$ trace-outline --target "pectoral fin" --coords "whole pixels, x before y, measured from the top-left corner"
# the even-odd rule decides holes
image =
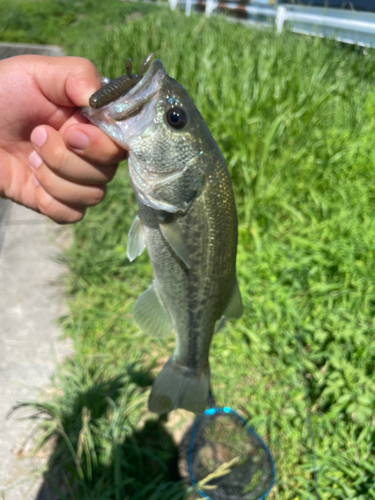
[[[154,282],[148,289],[139,296],[133,308],[133,317],[136,323],[143,332],[151,336],[160,337],[166,336],[170,334],[172,330],[172,323],[169,315],[159,297]]]
[[[241,295],[238,284],[237,279],[236,279],[233,287],[231,296],[228,304],[223,314],[227,318],[232,318],[237,319],[241,317],[243,313],[243,307]]]
[[[185,265],[189,270],[190,266],[188,249],[181,229],[176,220],[165,222],[159,221],[159,226],[162,234],[178,257]]]
[[[138,214],[135,217],[128,234],[127,255],[131,263],[137,257],[142,254],[146,246],[145,237],[143,226]]]

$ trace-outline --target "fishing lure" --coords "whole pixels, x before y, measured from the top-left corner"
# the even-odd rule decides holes
[[[132,62],[130,58],[127,59],[126,64],[126,74],[118,77],[112,80],[107,83],[90,97],[89,102],[91,108],[98,109],[114,101],[125,94],[139,82],[148,68],[153,58],[153,54],[151,52],[141,64],[138,74],[132,74]]]

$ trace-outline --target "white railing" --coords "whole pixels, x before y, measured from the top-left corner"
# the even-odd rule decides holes
[[[339,41],[367,47],[375,47],[375,13],[351,11],[341,9],[314,7],[307,7],[300,5],[273,5],[261,3],[250,3],[245,5],[240,3],[211,0],[169,0],[170,7],[174,10],[178,4],[185,9],[186,15],[189,16],[193,8],[198,6],[205,11],[207,17],[211,16],[215,11],[230,12],[245,17],[244,22],[253,23],[259,23],[265,25],[275,25],[279,34],[287,26],[291,31],[310,35],[334,38]]]

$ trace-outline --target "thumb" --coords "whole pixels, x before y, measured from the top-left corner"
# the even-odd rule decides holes
[[[35,56],[38,59],[37,64],[33,65],[35,69],[34,78],[40,90],[48,100],[59,106],[75,107],[88,106],[89,97],[97,90],[101,87],[101,79],[97,70],[93,64],[86,59],[78,57],[57,57]]]

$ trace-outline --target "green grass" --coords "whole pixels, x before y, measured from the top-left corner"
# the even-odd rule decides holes
[[[136,66],[151,51],[162,60],[167,72],[184,85],[205,118],[228,163],[236,196],[239,222],[238,273],[246,314],[214,337],[211,352],[212,381],[217,401],[241,409],[275,454],[278,481],[269,498],[282,500],[314,498],[313,461],[308,421],[309,406],[315,440],[320,498],[326,500],[375,498],[375,382],[374,378],[375,246],[375,152],[375,92],[373,84],[375,54],[329,41],[242,27],[219,18],[190,17],[151,6],[109,1],[102,7],[93,0],[83,2],[48,3],[49,13],[37,28],[30,22],[48,4],[37,2],[0,2],[0,11],[9,7],[1,40],[61,43],[70,54],[90,58],[102,74],[113,77],[123,73],[126,58],[131,56]],[[144,337],[130,319],[133,302],[152,280],[152,269],[145,255],[130,265],[125,254],[127,231],[137,210],[124,164],[100,206],[90,210],[83,222],[75,226],[73,246],[65,257],[70,271],[66,284],[71,313],[62,321],[67,335],[72,336],[77,354],[58,383],[60,392],[36,411],[49,417],[44,423],[45,439],[56,432],[60,437],[49,470],[63,472],[76,498],[117,500],[145,498],[173,500],[186,493],[171,471],[176,451],[162,420],[145,412],[148,387],[161,361],[173,350],[173,338],[162,341]],[[122,22],[130,12],[144,12],[150,8],[149,15]],[[61,23],[62,31],[43,28],[52,25],[51,15]],[[18,8],[24,13],[22,23],[17,19]],[[87,43],[90,33],[97,33],[93,42]],[[70,11],[75,20],[65,20]],[[131,466],[137,456],[139,466]]]
[[[86,44],[94,46],[92,39],[103,37],[103,32],[109,31],[115,26],[125,23],[129,15],[134,17],[159,10],[156,6],[148,4],[125,2],[117,0],[110,0],[103,2],[96,0],[18,0],[14,1],[6,0],[0,0],[0,40],[8,42],[50,44],[57,44],[63,46],[68,53],[72,52],[77,42],[82,41]]]

